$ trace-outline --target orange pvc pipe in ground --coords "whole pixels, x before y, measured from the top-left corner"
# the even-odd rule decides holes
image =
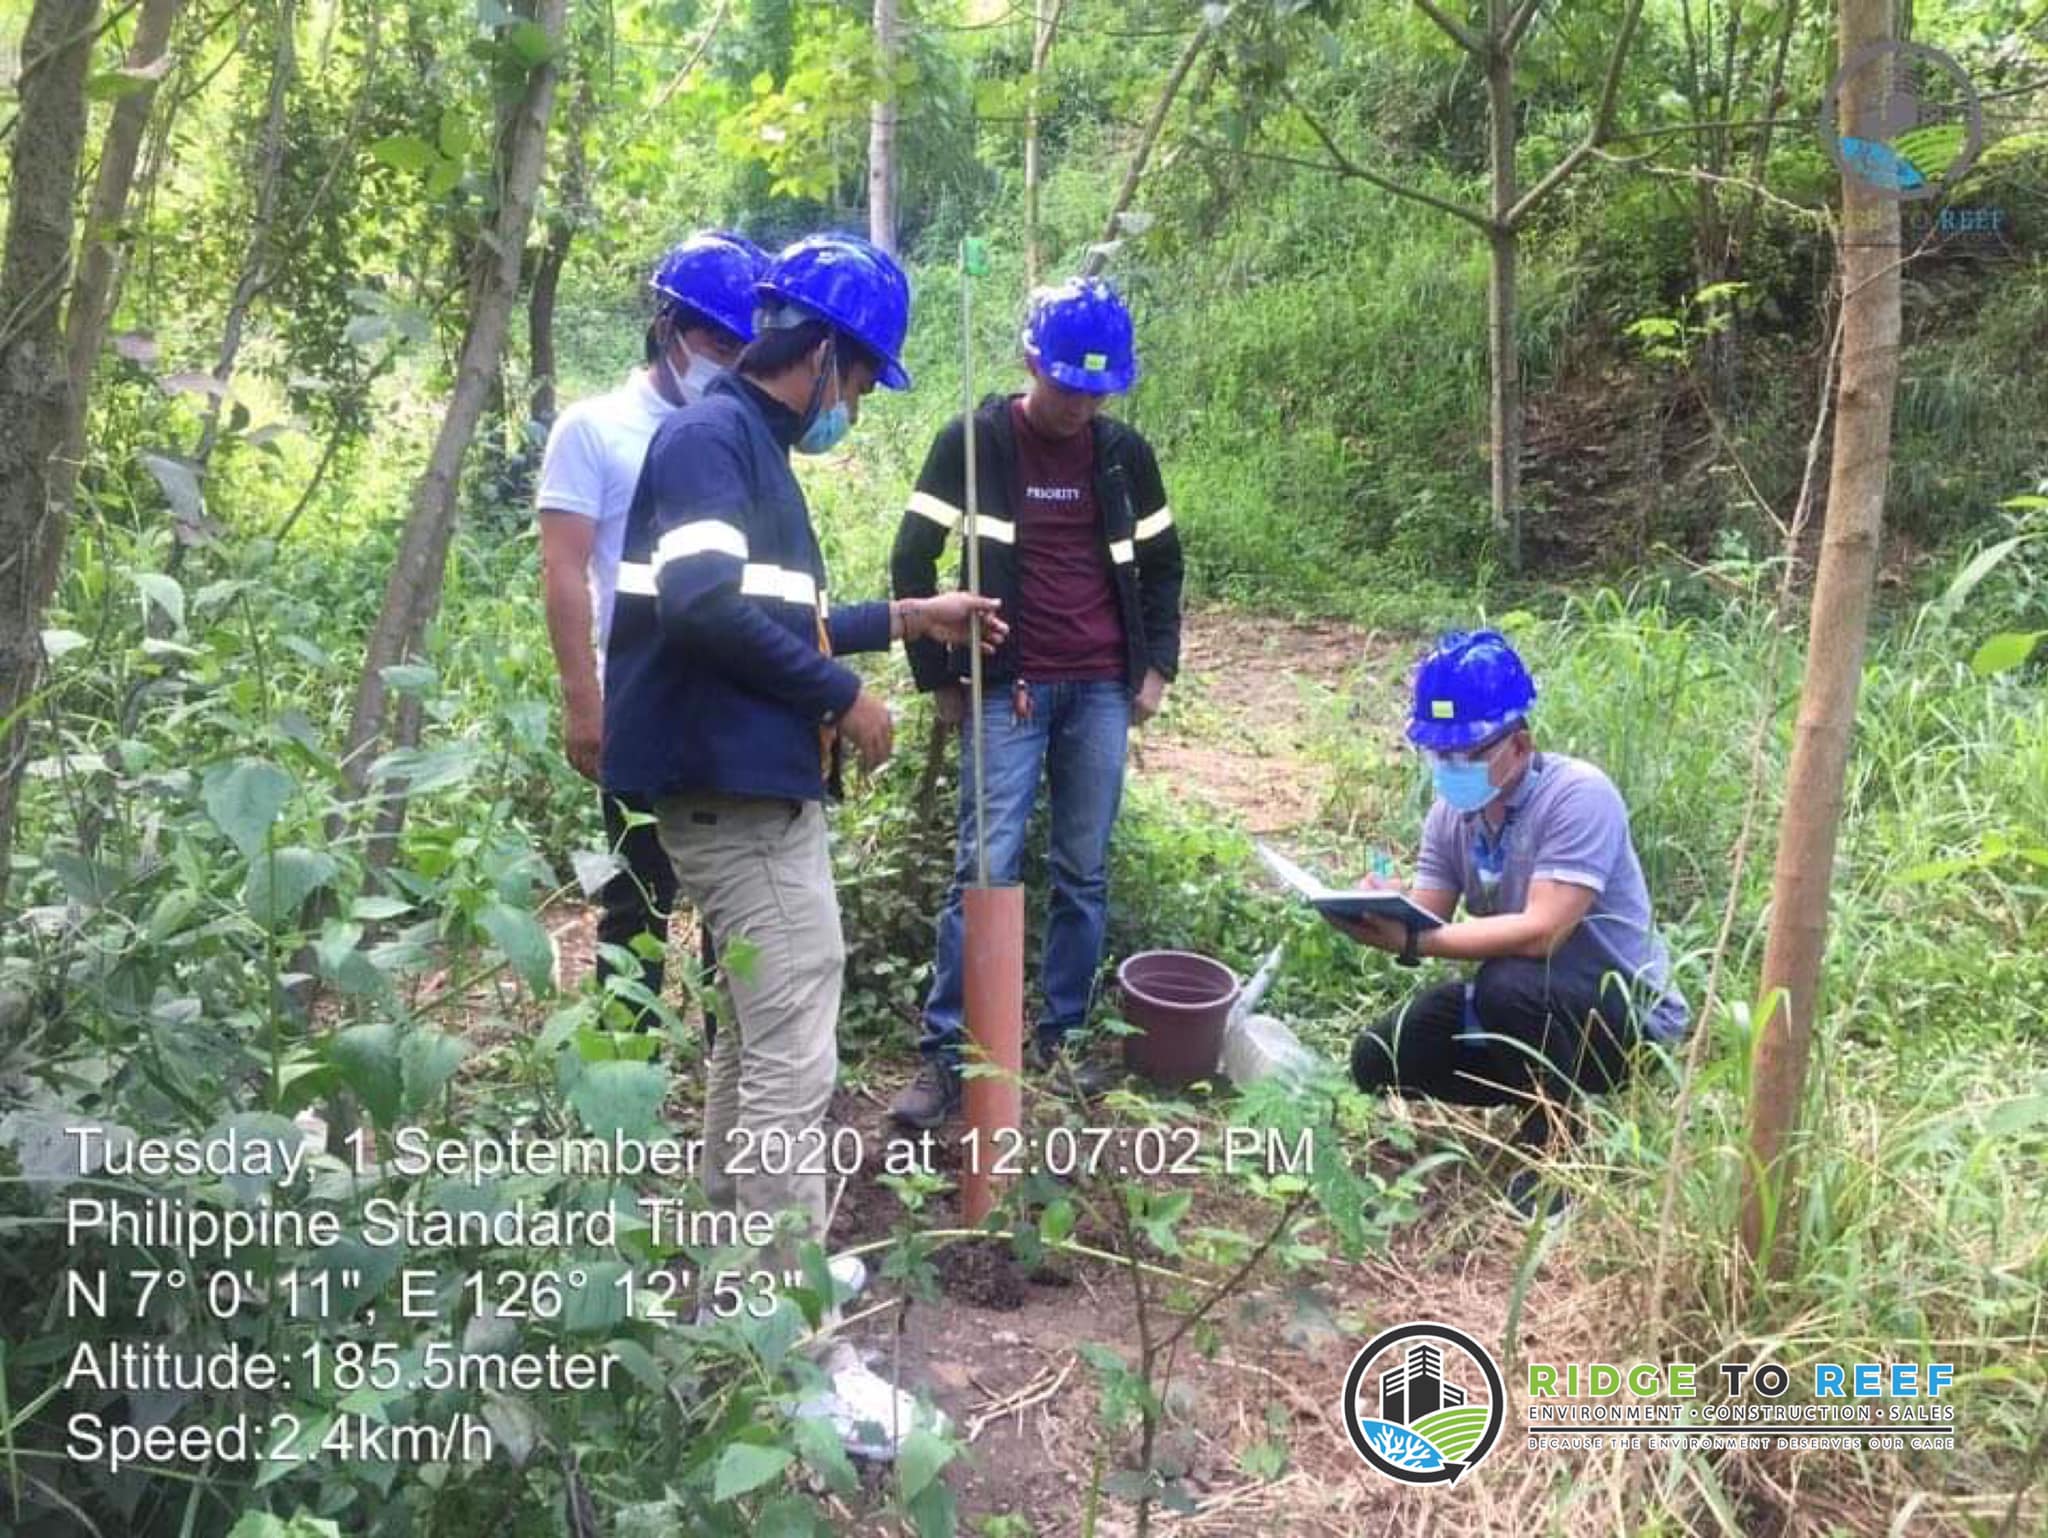
[[[1024,980],[1024,891],[1020,885],[966,887],[962,893],[964,927],[966,1064],[985,1064],[998,1071],[970,1073],[964,1083],[964,1109],[971,1140],[963,1167],[963,1215],[967,1226],[979,1225],[994,1207],[997,1182],[991,1171],[996,1161],[1014,1153],[1014,1141],[998,1134],[1020,1127]]]

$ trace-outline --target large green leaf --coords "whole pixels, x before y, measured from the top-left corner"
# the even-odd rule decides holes
[[[397,1026],[387,1022],[353,1026],[334,1035],[328,1053],[343,1079],[358,1096],[377,1124],[388,1128],[399,1119],[404,1099],[404,1073]]]
[[[467,1045],[461,1039],[439,1031],[422,1027],[409,1031],[401,1042],[400,1051],[404,1105],[415,1110],[425,1106],[440,1092],[467,1054]]]
[[[489,904],[477,917],[480,925],[534,993],[545,994],[552,991],[554,953],[552,941],[544,928],[531,912],[500,902]]]
[[[310,893],[331,882],[339,869],[336,861],[326,853],[301,847],[291,847],[258,854],[251,862],[244,890],[244,900],[255,921],[267,928],[276,929],[292,921]]]
[[[797,1447],[808,1469],[836,1493],[848,1494],[859,1488],[859,1476],[841,1438],[829,1419],[821,1417],[805,1417],[794,1420],[793,1427]]]
[[[263,849],[270,829],[297,787],[289,773],[267,761],[243,760],[208,773],[202,795],[208,814],[246,858],[255,859]]]
[[[581,1261],[564,1271],[564,1304],[559,1327],[567,1335],[607,1333],[626,1319],[627,1295],[620,1283],[628,1268],[621,1260]]]
[[[567,1096],[588,1131],[601,1138],[615,1133],[627,1137],[648,1137],[661,1131],[660,1107],[666,1091],[667,1074],[654,1064],[620,1061],[607,1061],[586,1065]]]
[[[525,1464],[546,1441],[546,1423],[543,1417],[523,1399],[514,1395],[491,1393],[485,1397],[482,1414],[496,1436],[498,1446],[516,1467]]]
[[[150,64],[96,72],[87,80],[86,95],[90,101],[113,101],[152,90],[171,64],[171,54],[166,53]]]
[[[929,1484],[916,1495],[906,1500],[906,1507],[916,1530],[917,1538],[953,1538],[958,1529],[957,1505],[952,1490],[943,1482]]]
[[[441,158],[433,145],[414,135],[400,134],[385,137],[371,144],[370,153],[373,159],[403,171],[422,171]]]
[[[716,1501],[729,1501],[758,1488],[779,1477],[794,1459],[788,1449],[737,1442],[726,1449],[717,1466],[713,1494]]]
[[[163,573],[151,572],[137,572],[132,574],[132,580],[147,601],[154,604],[164,612],[176,628],[182,629],[185,621],[185,609],[183,588],[175,579]]]
[[[518,60],[529,69],[536,68],[553,57],[559,48],[544,27],[529,19],[521,19],[508,30],[505,39],[507,45]]]
[[[200,471],[193,465],[183,460],[160,454],[145,453],[140,456],[141,462],[158,484],[176,517],[185,524],[198,524],[204,517],[204,502],[200,482]]]
[[[230,1142],[244,1152],[260,1142],[272,1146],[271,1168],[279,1168],[287,1151],[298,1147],[304,1141],[301,1129],[293,1122],[278,1115],[261,1112],[245,1112],[221,1119],[209,1130],[204,1140],[207,1145]],[[247,1173],[251,1164],[246,1151],[238,1166],[238,1172],[225,1176],[224,1181],[244,1202],[253,1202],[277,1180],[263,1174]]]
[[[441,154],[455,161],[466,157],[475,144],[475,135],[468,121],[457,108],[450,106],[444,109],[438,126],[437,141]]]
[[[2005,632],[1993,635],[1984,642],[1973,656],[1971,666],[1979,676],[1986,677],[2021,666],[2029,660],[2043,639],[2048,637],[2048,631],[2030,632]]]
[[[898,1459],[898,1468],[904,1500],[914,1500],[955,1456],[956,1448],[922,1427],[912,1430],[904,1440]]]

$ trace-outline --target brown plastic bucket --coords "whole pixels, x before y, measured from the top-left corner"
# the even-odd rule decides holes
[[[1124,1038],[1124,1062],[1129,1069],[1157,1085],[1176,1088],[1215,1075],[1220,1060],[1225,1024],[1241,985],[1238,977],[1225,965],[1195,953],[1154,950],[1134,955],[1121,964],[1117,975],[1124,1001],[1124,1017],[1136,1032]]]

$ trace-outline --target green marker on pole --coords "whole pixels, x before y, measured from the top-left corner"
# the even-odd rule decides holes
[[[979,237],[967,236],[962,241],[962,268],[967,275],[979,277],[989,275],[988,257],[985,242]]]

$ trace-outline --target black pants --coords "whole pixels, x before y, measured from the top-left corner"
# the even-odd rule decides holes
[[[601,909],[597,930],[598,943],[631,949],[635,936],[650,934],[661,948],[654,956],[641,959],[641,981],[658,998],[663,988],[669,923],[678,896],[678,880],[652,818],[653,806],[645,799],[605,793],[600,797],[608,843],[627,867],[614,875],[599,893]],[[707,975],[716,962],[708,927],[702,934],[702,959]],[[601,948],[596,962],[600,985],[613,969]],[[649,819],[629,828],[622,808],[647,815]],[[715,1034],[715,1022],[706,1010],[707,1043]]]
[[[1470,984],[1476,1021],[1467,1021],[1467,982],[1459,981],[1427,989],[1359,1035],[1352,1050],[1352,1076],[1362,1090],[1428,1097],[1468,1106],[1567,1104],[1580,1094],[1604,1093],[1624,1081],[1638,1036],[1628,988],[1618,976],[1572,976],[1547,961],[1506,957],[1481,964]],[[1525,1136],[1533,1136],[1541,1116],[1525,1119]]]
[[[659,839],[650,804],[640,798],[604,793],[601,798],[607,842],[625,865],[600,891],[601,912],[597,929],[598,943],[632,949],[636,937],[649,934],[661,945],[661,953],[640,959],[641,978],[648,991],[659,997],[663,986],[669,920],[674,907],[679,883]],[[596,963],[600,982],[615,969],[601,950]],[[650,820],[627,827],[626,810],[646,815]]]

